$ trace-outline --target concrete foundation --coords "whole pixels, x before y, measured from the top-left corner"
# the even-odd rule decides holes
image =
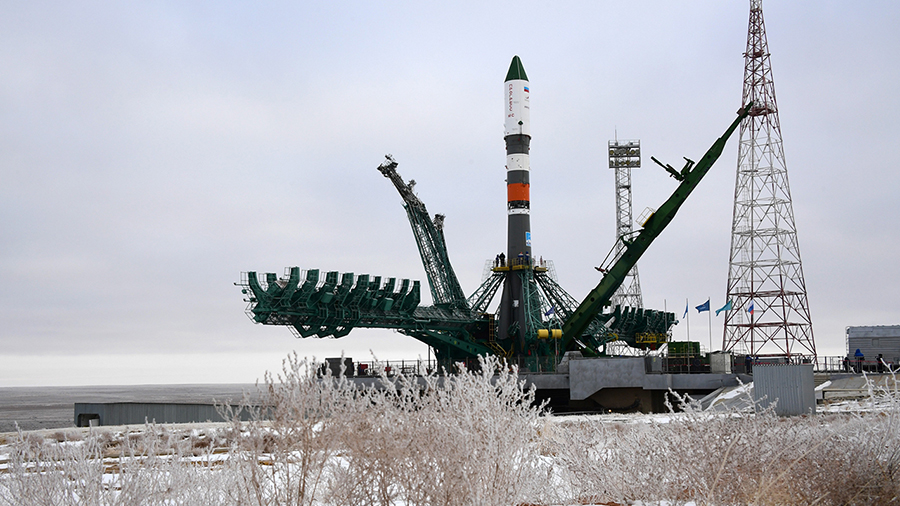
[[[666,410],[664,400],[669,390],[699,398],[722,387],[737,386],[739,382],[748,383],[752,382],[751,376],[728,373],[684,374],[664,373],[643,357],[611,358],[573,358],[568,361],[568,373],[522,374],[528,386],[535,385],[539,397],[551,399],[551,407],[558,411],[575,410],[662,412]],[[564,397],[567,401],[565,405],[560,403]]]
[[[643,357],[587,358],[572,356],[567,362],[567,372],[551,373],[520,373],[527,387],[535,386],[538,401],[546,400],[553,411],[558,413],[578,411],[601,412],[665,412],[665,396],[671,390],[698,399],[720,388],[738,385],[738,378],[744,383],[752,382],[751,376],[734,374],[677,374],[660,372],[659,364]],[[116,402],[101,403],[76,403],[74,417],[75,426],[102,425],[133,425],[147,422],[166,423],[216,422],[223,421],[212,403]],[[378,386],[380,378],[370,376],[350,378],[353,382],[363,386]]]

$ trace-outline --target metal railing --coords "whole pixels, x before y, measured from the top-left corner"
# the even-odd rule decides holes
[[[391,377],[401,374],[405,376],[424,376],[438,371],[437,361],[417,359],[419,360],[400,360],[376,361],[354,362],[354,367],[353,376],[358,377],[378,377],[383,374],[389,377]]]
[[[784,357],[750,357],[749,361],[745,355],[734,355],[732,359],[732,373],[752,373],[753,366],[762,364],[769,365],[776,363],[812,363],[815,373],[850,373],[848,374],[898,372],[900,365],[875,359],[833,356],[818,356],[814,361],[810,358],[802,357],[789,360]],[[408,376],[424,376],[430,374],[456,373],[460,370],[457,364],[442,364],[434,360],[411,360],[364,361],[348,363],[345,372],[346,376],[361,377],[378,377],[384,374],[390,378],[402,374]],[[648,373],[678,374],[707,374],[711,372],[708,355],[702,354],[683,353],[649,357],[646,366]],[[522,357],[507,359],[507,366],[517,366],[519,371],[525,373],[551,374],[556,373],[559,360],[563,357]],[[479,364],[475,357],[461,363],[469,370],[478,370]],[[339,374],[335,363],[331,374]]]
[[[823,372],[860,374],[864,372],[869,373],[887,373],[898,370],[898,364],[881,359],[875,358],[855,357],[818,357],[816,361],[815,372]]]

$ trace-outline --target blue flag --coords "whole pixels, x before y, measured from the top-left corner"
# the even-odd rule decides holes
[[[716,315],[717,317],[720,312],[732,310],[732,300],[729,300],[723,307],[717,310],[716,311]]]
[[[706,311],[710,311],[710,300],[707,300],[705,303],[695,307],[700,312]]]
[[[686,299],[686,306],[685,311],[683,316],[683,320],[688,315],[688,311],[689,307]]]
[[[544,313],[544,316],[550,316],[550,315],[555,313],[555,306],[556,305],[552,306]]]

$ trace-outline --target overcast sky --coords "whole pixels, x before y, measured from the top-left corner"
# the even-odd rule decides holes
[[[449,255],[467,295],[480,284],[484,264],[506,245],[502,83],[513,54],[521,57],[531,83],[532,124],[531,193],[534,255],[553,260],[562,286],[580,301],[598,281],[597,266],[615,241],[614,180],[604,155],[607,140],[641,139],[645,164],[633,174],[634,214],[665,201],[677,183],[648,159],[651,155],[679,167],[683,155],[697,160],[733,119],[741,98],[749,2],[734,1],[648,2],[264,2],[0,2],[0,386],[212,382],[252,382],[294,350],[300,355],[399,358],[426,356],[425,346],[391,331],[358,330],[339,340],[296,340],[286,328],[255,325],[246,317],[238,282],[242,271],[281,272],[289,266],[426,280],[399,195],[375,167],[391,152],[431,213],[445,213]],[[895,2],[767,1],[764,12],[800,246],[819,355],[843,355],[846,326],[900,324],[900,289],[897,146],[900,135],[900,4]],[[638,264],[645,306],[682,314],[686,303],[725,304],[737,147],[736,133],[717,164]],[[693,312],[690,337],[708,343],[707,317]],[[723,316],[712,319],[714,347],[721,346]],[[675,339],[687,338],[684,321],[674,328]]]

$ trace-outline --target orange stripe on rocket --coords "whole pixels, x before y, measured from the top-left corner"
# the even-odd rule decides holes
[[[530,201],[530,184],[515,183],[507,184],[508,192],[508,202],[523,201]]]

